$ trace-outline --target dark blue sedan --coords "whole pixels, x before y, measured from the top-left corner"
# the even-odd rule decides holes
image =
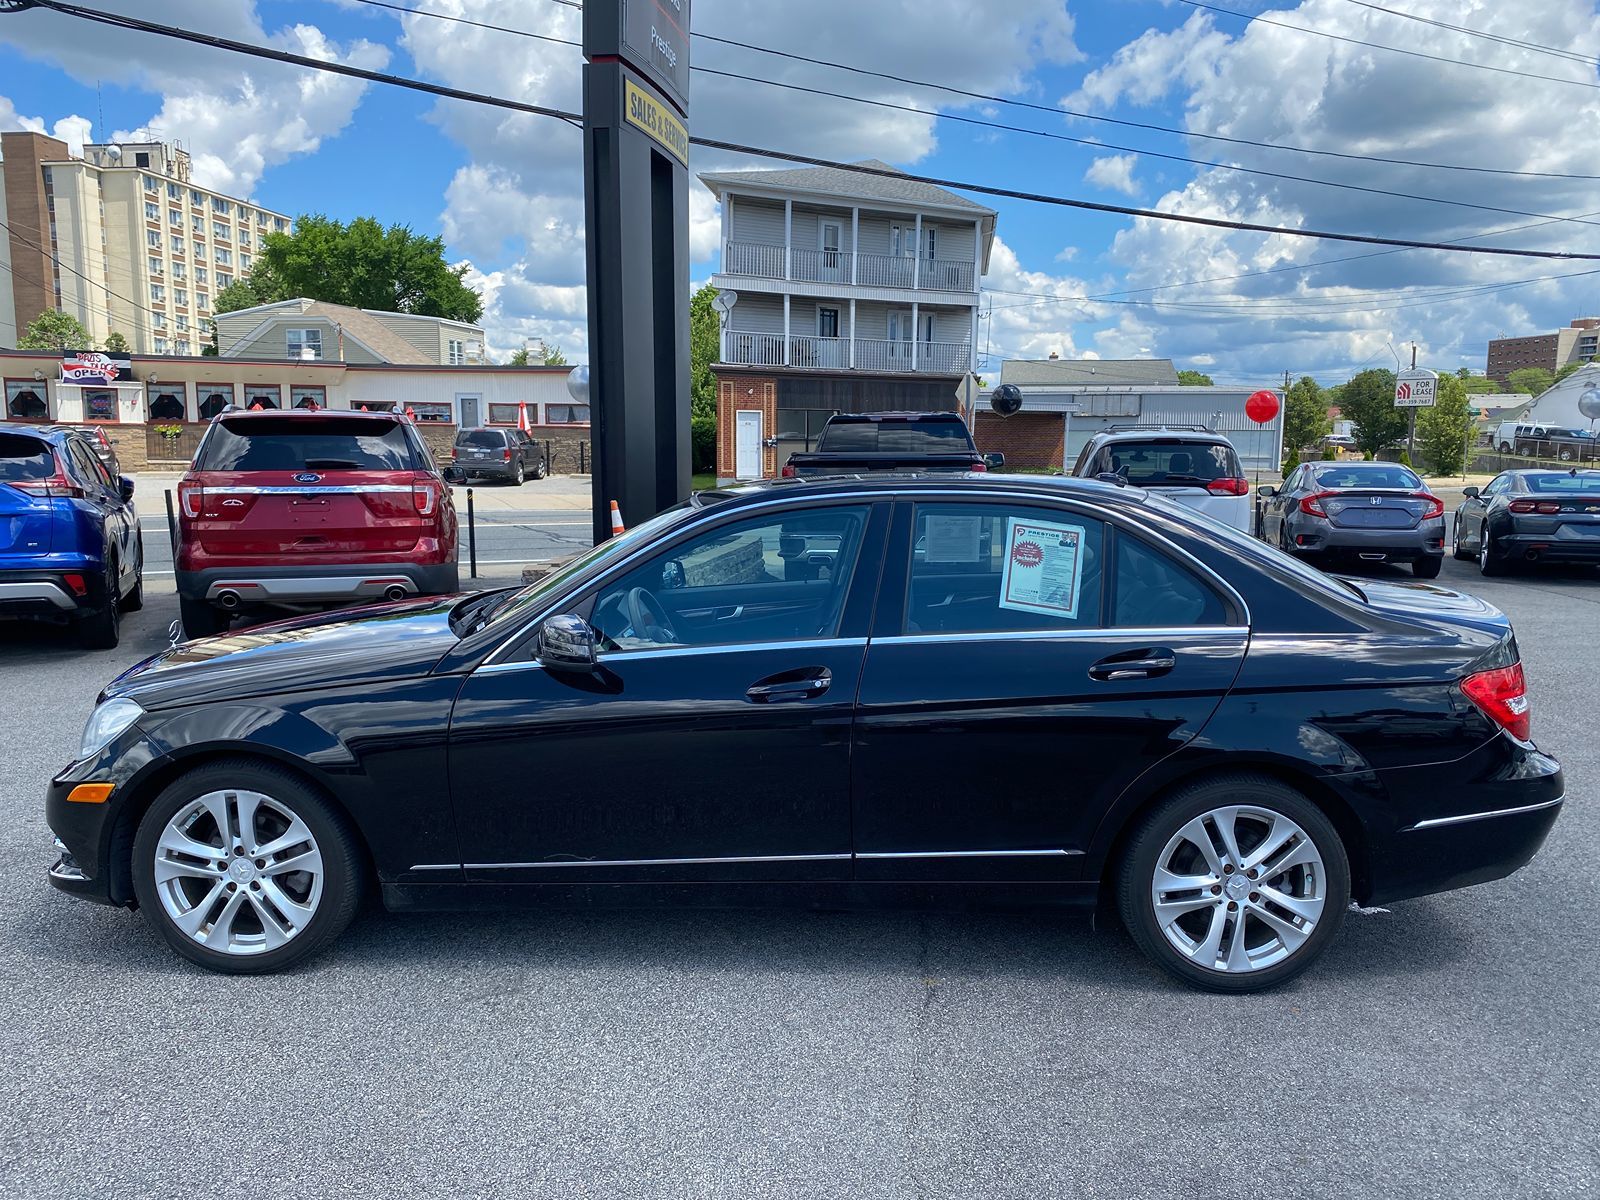
[[[118,645],[121,613],[142,607],[143,554],[131,479],[111,476],[87,438],[75,430],[45,426],[16,426],[0,431],[0,617],[72,622],[85,646],[108,649]]]

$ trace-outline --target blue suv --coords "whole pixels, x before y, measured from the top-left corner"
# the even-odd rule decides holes
[[[111,476],[84,435],[63,427],[0,427],[0,618],[46,619],[73,623],[85,647],[114,648],[119,642],[120,613],[142,608],[143,549],[130,478]]]

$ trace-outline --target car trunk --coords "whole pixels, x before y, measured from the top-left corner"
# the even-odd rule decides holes
[[[1547,537],[1553,542],[1588,542],[1600,540],[1600,487],[1586,495],[1576,495],[1542,493],[1517,498],[1510,503],[1509,510],[1515,522],[1515,532],[1535,537]]]
[[[316,483],[304,481],[305,472],[279,471],[209,473],[198,498],[199,516],[186,524],[207,554],[233,558],[261,556],[324,556],[329,560],[350,561],[369,554],[390,556],[410,550],[435,527],[436,519],[418,512],[412,486],[431,489],[427,476],[419,471],[407,479],[397,479],[394,471],[323,471]],[[436,511],[437,497],[431,501],[431,511]]]
[[[1430,499],[1419,496],[1412,490],[1370,489],[1351,489],[1323,496],[1319,501],[1331,525],[1339,528],[1381,530],[1407,530],[1415,528],[1434,504]]]

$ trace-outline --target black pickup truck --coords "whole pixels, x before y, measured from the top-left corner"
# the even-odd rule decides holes
[[[790,455],[781,472],[786,478],[896,471],[982,472],[1004,466],[1004,455],[996,453],[984,454],[978,452],[967,424],[957,413],[899,412],[838,414],[830,418],[820,434],[815,451]]]

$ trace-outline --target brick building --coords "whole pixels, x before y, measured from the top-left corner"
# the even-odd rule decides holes
[[[1567,327],[1552,333],[1491,340],[1488,345],[1486,364],[1486,376],[1502,385],[1508,384],[1510,372],[1530,368],[1541,368],[1552,373],[1572,362],[1588,362],[1600,353],[1600,318],[1576,318]]]

